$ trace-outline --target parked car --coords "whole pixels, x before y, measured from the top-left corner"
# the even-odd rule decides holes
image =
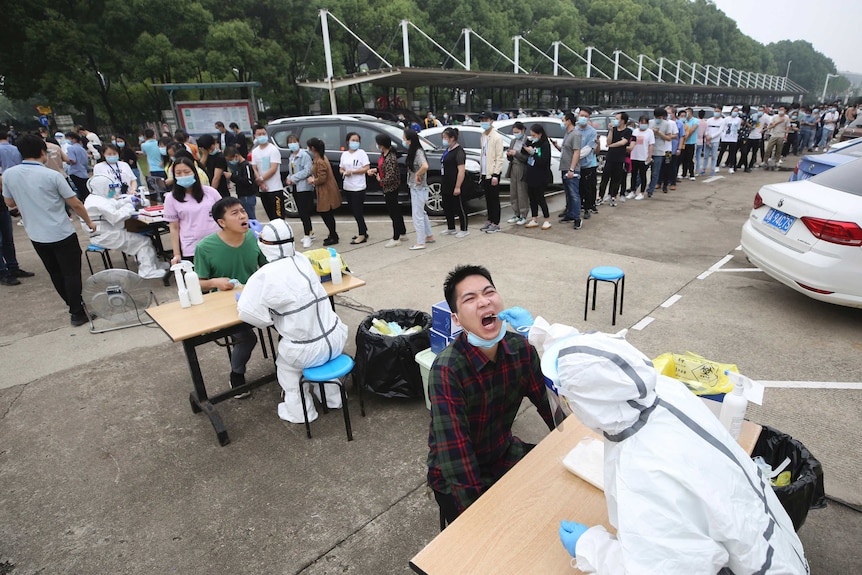
[[[405,163],[406,151],[402,143],[403,128],[394,123],[367,117],[358,118],[353,115],[328,115],[287,118],[276,120],[267,125],[267,131],[271,141],[278,147],[284,160],[281,169],[283,178],[287,177],[289,152],[287,145],[287,136],[295,134],[305,148],[305,142],[314,137],[321,139],[326,144],[326,153],[340,189],[341,179],[338,168],[347,133],[356,132],[361,137],[361,148],[367,153],[371,166],[376,166],[380,155],[374,139],[379,133],[389,136],[398,155],[402,176],[402,185],[398,195],[402,203],[409,203],[410,197],[406,182],[407,172]],[[428,180],[430,191],[425,210],[432,216],[443,215],[441,188],[442,178],[440,172],[442,152],[430,142],[419,136],[429,162]],[[468,157],[466,165],[467,175],[461,191],[466,200],[481,196],[483,192],[478,185],[480,166],[474,158]],[[384,197],[376,178],[367,177],[366,204],[385,204]],[[286,213],[291,216],[299,215],[291,190],[286,190]]]
[[[862,118],[856,118],[853,122],[846,126],[840,135],[840,142],[857,138],[862,137]]]
[[[481,154],[481,135],[483,131],[480,126],[465,126],[455,126],[459,131],[459,142],[466,152],[480,156]],[[552,145],[551,150],[551,169],[553,176],[553,184],[562,186],[562,175],[559,168],[560,153]],[[426,138],[437,147],[442,147],[442,133],[446,127],[436,127],[423,130],[421,135]],[[501,134],[503,138],[504,150],[508,150],[512,144],[513,137],[511,135]],[[501,185],[508,186],[510,181],[504,177],[501,180]]]
[[[834,144],[825,154],[808,154],[803,156],[794,169],[789,181],[799,181],[804,180],[830,169],[862,157],[862,139],[855,139]]]
[[[540,124],[544,129],[549,138],[553,140],[557,145],[561,145],[565,134],[565,127],[560,119],[553,117],[530,117],[530,118],[502,120],[494,122],[493,126],[500,132],[506,135],[511,136],[513,132],[513,125],[517,122],[521,122],[529,129],[532,124]]]
[[[766,185],[756,194],[750,216],[742,229],[741,246],[750,261],[768,275],[791,288],[814,299],[849,307],[862,308],[862,202],[862,159],[856,159],[802,181]]]

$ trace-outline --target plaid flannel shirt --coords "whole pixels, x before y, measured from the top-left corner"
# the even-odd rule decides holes
[[[492,362],[478,349],[467,342],[464,332],[435,359],[429,378],[429,395],[431,402],[431,421],[429,435],[428,484],[436,491],[453,495],[460,511],[464,510],[526,454],[526,445],[511,433],[511,428],[524,396],[529,398],[551,430],[554,426],[537,352],[522,335],[507,333],[498,346],[496,358]]]

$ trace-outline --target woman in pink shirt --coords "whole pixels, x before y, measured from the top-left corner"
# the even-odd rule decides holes
[[[193,261],[196,244],[207,235],[218,232],[220,228],[211,215],[212,206],[222,197],[217,190],[209,186],[202,186],[194,162],[191,158],[179,157],[172,168],[175,181],[173,192],[165,197],[164,218],[169,224],[174,255],[170,264],[177,264],[183,259]]]

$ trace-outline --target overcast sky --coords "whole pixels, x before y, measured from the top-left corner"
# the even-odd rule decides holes
[[[715,5],[729,17],[737,22],[737,26],[745,34],[764,44],[785,40],[806,40],[813,44],[814,48],[834,61],[839,71],[862,73],[862,34],[857,30],[862,14],[862,4],[857,0],[819,0],[815,3],[808,0],[783,0],[775,3],[755,2],[748,0],[713,0]],[[794,78],[791,65],[790,79]]]

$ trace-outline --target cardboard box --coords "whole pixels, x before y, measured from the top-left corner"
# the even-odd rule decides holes
[[[452,322],[451,311],[447,302],[443,301],[432,306],[432,328],[442,334],[452,337],[457,336],[463,329]]]
[[[434,354],[438,354],[442,351],[458,336],[452,337],[440,332],[433,328],[429,332],[431,349]]]

